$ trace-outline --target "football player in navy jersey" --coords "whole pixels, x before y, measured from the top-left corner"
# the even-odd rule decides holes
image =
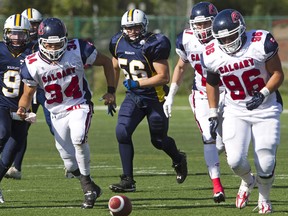
[[[27,137],[27,132],[28,122],[26,121],[17,120],[17,116],[14,115],[18,108],[18,103],[23,91],[23,85],[19,73],[21,64],[24,62],[25,57],[33,52],[33,45],[30,41],[29,33],[30,29],[30,24],[27,18],[24,17],[20,14],[14,14],[7,18],[4,24],[3,40],[0,44],[0,120],[0,147],[2,154],[0,161],[0,181],[2,180],[5,174],[13,163],[16,153],[24,143]],[[3,203],[4,199],[0,190],[0,202]]]
[[[37,49],[38,51],[38,28],[40,24],[43,20],[43,16],[42,15],[39,11],[34,8],[26,8],[21,14],[26,17],[29,21],[31,25],[31,28],[30,37],[32,41]],[[43,108],[43,110],[46,122],[49,127],[51,134],[53,134],[52,128],[51,124],[50,113],[45,107],[45,100],[46,100],[44,91],[40,88],[38,88],[33,99],[33,102],[31,108],[34,113],[36,113],[40,104]]]
[[[207,73],[201,65],[200,60],[201,53],[205,50],[205,46],[212,40],[214,39],[212,35],[212,21],[218,12],[216,7],[211,2],[201,2],[194,5],[191,11],[190,22],[190,28],[186,29],[179,34],[178,34],[176,42],[176,51],[179,56],[178,62],[174,69],[172,80],[169,93],[163,106],[166,116],[171,117],[172,106],[174,97],[179,87],[183,80],[187,68],[190,64],[194,70],[193,80],[194,79],[191,93],[189,96],[189,102],[199,129],[201,133],[204,149],[204,157],[210,178],[213,185],[213,198],[216,203],[225,202],[225,197],[224,190],[220,180],[220,166],[218,152],[223,151],[224,147],[221,137],[221,133],[217,131],[217,135],[216,138],[211,136],[208,117],[209,115],[209,108],[206,91],[206,81]],[[222,86],[220,98],[224,98],[224,89]],[[221,105],[219,105],[219,110],[223,109]],[[218,104],[222,104],[222,99]]]
[[[148,122],[151,141],[154,147],[165,152],[172,160],[177,175],[176,179],[178,183],[183,183],[187,175],[187,167],[186,154],[178,150],[176,145],[174,139],[168,136],[168,120],[165,116],[163,109],[164,98],[168,91],[168,87],[166,84],[170,81],[168,59],[171,47],[169,39],[162,34],[155,34],[147,31],[148,24],[148,20],[144,12],[138,9],[133,9],[124,13],[121,22],[122,31],[113,36],[110,42],[110,51],[113,56],[112,60],[116,79],[116,83],[118,83],[120,71],[121,68],[125,77],[124,85],[127,89],[125,98],[121,105],[118,115],[118,120],[116,128],[116,135],[119,145],[119,150],[123,172],[121,176],[120,183],[110,185],[109,188],[115,192],[132,192],[136,190],[136,187],[133,174],[133,161],[134,151],[132,139],[133,132],[142,120],[146,117]]]
[[[93,208],[96,200],[102,193],[101,188],[95,184],[90,175],[90,149],[88,141],[88,133],[92,119],[93,111],[92,93],[86,78],[84,67],[91,65],[103,67],[108,87],[107,93],[103,95],[104,105],[110,105],[114,103],[114,92],[115,94],[113,66],[111,59],[99,52],[92,43],[79,39],[72,39],[68,41],[66,26],[60,19],[54,18],[47,18],[40,23],[38,30],[39,40],[39,51],[26,57],[23,65],[21,68],[21,76],[24,83],[24,91],[19,101],[17,113],[21,119],[25,118],[25,112],[30,108],[33,97],[38,85],[44,90],[46,99],[45,106],[51,114],[51,121],[53,129],[56,147],[62,159],[67,170],[80,179],[80,183],[84,194],[84,200],[81,207],[85,209]]]
[[[33,46],[33,50],[36,51],[38,50],[38,36],[37,32],[39,24],[40,24],[43,19],[43,17],[41,13],[37,10],[33,8],[27,8],[20,14],[25,17],[26,17],[29,21],[31,25],[30,34],[30,39],[34,45]],[[27,139],[25,143],[17,153],[14,161],[13,166],[11,166],[5,175],[6,178],[21,179],[22,177],[22,164],[24,156],[26,151],[27,145]],[[37,113],[40,104],[42,105],[44,114],[46,121],[46,122],[49,127],[51,133],[53,134],[51,124],[50,114],[48,110],[46,109],[44,104],[46,99],[45,96],[44,91],[40,88],[38,88],[36,93],[35,94],[32,104],[31,109],[33,113]],[[29,123],[28,128],[29,130],[30,125]]]
[[[235,203],[237,208],[241,209],[247,206],[251,192],[256,184],[258,187],[258,206],[260,215],[273,212],[270,196],[270,193],[275,176],[276,156],[277,148],[280,142],[280,115],[283,109],[282,100],[278,90],[284,79],[284,75],[280,59],[278,53],[278,44],[270,32],[263,30],[254,30],[246,31],[246,24],[241,14],[237,11],[233,9],[225,9],[217,14],[212,25],[212,31],[213,35],[216,40],[211,41],[204,49],[202,61],[202,65],[208,71],[206,87],[210,111],[211,133],[214,133],[217,127],[218,115],[217,111],[219,95],[219,82],[221,79],[226,91],[224,102],[223,136],[222,136],[226,151],[228,164],[236,175],[240,177],[241,183],[237,194]],[[247,157],[250,143],[252,143],[253,147],[254,162],[256,175],[254,175]]]

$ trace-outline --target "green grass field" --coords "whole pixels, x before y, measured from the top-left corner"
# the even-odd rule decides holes
[[[227,165],[224,153],[220,157],[221,161],[222,181],[225,188],[226,202],[222,204],[215,204],[212,199],[212,189],[203,156],[203,147],[201,143],[201,137],[185,97],[176,96],[175,106],[170,123],[170,135],[175,138],[179,148],[187,153],[188,157],[189,175],[183,184],[176,184],[174,171],[171,167],[171,161],[164,153],[153,148],[150,143],[147,125],[145,120],[140,124],[134,136],[135,152],[134,163],[137,192],[125,194],[131,199],[133,206],[132,216],[159,216],[224,215],[258,215],[257,211],[252,211],[257,204],[258,192],[256,187],[252,193],[250,203],[244,210],[235,209],[235,198],[240,182],[239,178],[234,175]],[[121,171],[120,160],[114,130],[116,124],[117,116],[111,117],[106,114],[106,110],[96,110],[89,135],[89,140],[91,151],[91,173],[94,179],[102,188],[104,194],[98,199],[94,208],[90,210],[79,209],[83,196],[78,179],[64,179],[63,164],[54,145],[53,138],[50,134],[40,110],[37,124],[30,127],[28,146],[22,169],[22,180],[3,179],[1,186],[6,202],[0,205],[0,215],[27,216],[59,216],[77,216],[82,215],[105,216],[109,215],[107,204],[110,197],[114,195],[108,188],[109,184],[118,182]],[[272,192],[271,197],[275,213],[274,215],[281,215],[288,214],[288,184],[287,153],[288,147],[287,143],[288,135],[287,129],[288,125],[288,115],[285,111],[282,116],[281,141],[278,152],[275,183]],[[253,171],[255,171],[251,153],[249,157]],[[95,100],[95,106],[103,104]],[[184,109],[176,109],[178,106],[184,106]]]

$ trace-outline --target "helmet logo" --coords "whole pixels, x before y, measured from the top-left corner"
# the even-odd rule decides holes
[[[38,28],[38,35],[43,35],[45,33],[44,28],[44,24],[45,23],[41,22]]]
[[[214,15],[218,14],[217,13],[216,9],[213,4],[210,4],[209,7],[209,14]]]
[[[233,23],[235,23],[239,21],[240,17],[240,16],[239,12],[235,11],[234,10],[231,14],[231,18]]]

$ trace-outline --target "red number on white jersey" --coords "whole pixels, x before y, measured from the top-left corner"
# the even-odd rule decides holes
[[[265,85],[265,83],[263,79],[259,77],[257,77],[261,72],[257,69],[253,69],[248,71],[243,72],[242,76],[241,77],[245,86],[242,86],[239,77],[234,75],[226,76],[223,77],[223,83],[224,81],[226,87],[231,91],[230,95],[233,100],[241,100],[245,99],[246,95],[245,94],[245,88],[250,96],[254,95],[253,94],[253,91],[260,91]]]
[[[47,104],[58,103],[62,103],[63,101],[62,86],[58,84],[53,84],[45,86],[45,91],[51,94],[51,99],[47,99]],[[79,82],[78,76],[73,76],[69,85],[64,91],[64,93],[66,97],[73,97],[73,99],[79,98],[82,96],[82,92],[80,91]]]

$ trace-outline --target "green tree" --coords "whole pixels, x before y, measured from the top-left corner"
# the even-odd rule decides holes
[[[0,0],[0,13],[6,17],[12,14],[21,12],[28,7],[32,7],[37,9],[47,16],[84,16],[88,17],[95,16],[104,17],[121,16],[126,11],[128,6],[132,2],[128,0],[51,0],[47,1],[35,0]],[[268,15],[281,16],[287,15],[288,7],[288,0],[277,0],[277,4],[271,0],[240,0],[242,1],[228,0],[223,1],[217,0],[209,0],[220,10],[228,8],[233,8],[240,11],[245,16],[264,16]],[[148,15],[163,16],[161,15],[176,16],[188,16],[193,5],[201,1],[202,0],[135,0],[132,1],[137,8],[144,5],[145,7],[145,11]]]

